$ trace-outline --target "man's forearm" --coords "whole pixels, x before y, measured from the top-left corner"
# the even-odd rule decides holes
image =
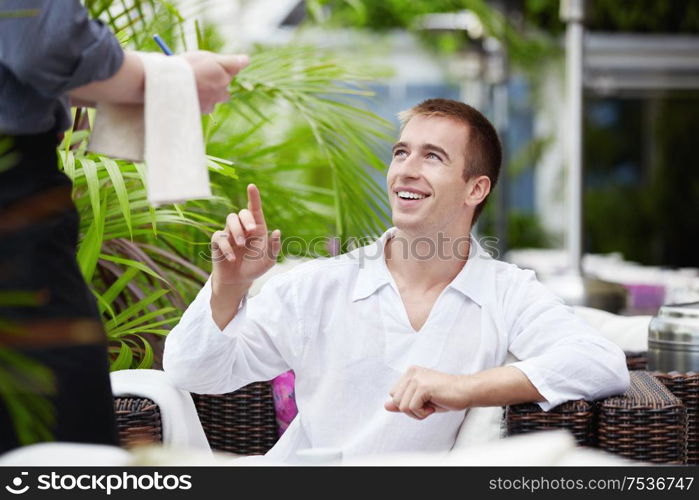
[[[140,57],[135,51],[125,51],[122,66],[113,76],[107,79],[93,82],[67,92],[71,98],[87,102],[104,102],[130,104],[142,103],[144,99],[144,68]]]
[[[210,305],[212,313],[212,317],[219,329],[223,330],[237,314],[240,304],[250,287],[250,284],[242,285],[221,285],[217,284],[215,274],[212,278],[212,293],[210,301]]]
[[[470,375],[461,376],[459,380],[459,393],[464,402],[464,407],[480,407],[503,406],[520,403],[545,401],[545,399],[522,371],[515,367],[509,366],[504,366],[486,370]]]
[[[449,374],[418,366],[412,366],[407,370],[396,384],[389,392],[390,400],[385,403],[386,410],[394,412],[403,412],[414,418],[423,419],[435,412],[454,410],[459,411],[473,407],[486,407],[503,406],[527,402],[544,402],[544,398],[521,370],[512,366],[498,367],[482,371],[472,375],[459,375]]]

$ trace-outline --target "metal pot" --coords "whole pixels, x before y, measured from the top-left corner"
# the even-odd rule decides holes
[[[648,370],[666,372],[677,371],[683,373],[692,371],[699,372],[699,301],[694,303],[665,305],[660,308],[657,316],[652,319],[649,326],[648,349]]]

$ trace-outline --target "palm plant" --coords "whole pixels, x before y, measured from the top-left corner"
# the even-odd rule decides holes
[[[51,439],[50,427],[54,419],[54,409],[48,397],[54,390],[54,380],[51,370],[30,358],[4,346],[0,346],[0,400],[5,407],[13,424],[19,442],[24,444]]]
[[[13,151],[13,141],[11,137],[0,134],[0,173],[5,170],[8,169],[16,163],[18,158],[16,152]]]
[[[156,208],[150,207],[146,198],[144,165],[109,158],[86,151],[89,128],[84,127],[90,114],[76,109],[76,127],[67,133],[59,149],[60,167],[74,182],[74,198],[82,219],[78,259],[82,271],[96,297],[110,342],[112,370],[150,367],[157,358],[157,347],[209,274],[208,247],[211,233],[220,227],[228,212],[245,206],[245,185],[254,181],[261,189],[270,226],[281,228],[284,236],[307,242],[317,237],[338,236],[344,239],[379,233],[387,219],[386,207],[378,200],[384,195],[368,171],[385,168],[376,153],[391,126],[360,107],[369,92],[363,87],[367,77],[328,53],[304,47],[298,48],[257,49],[252,55],[252,62],[231,85],[232,100],[203,121],[214,199]],[[153,47],[149,35],[156,30],[173,47],[183,47],[181,14],[169,3],[155,0],[131,1],[85,0],[90,12],[108,21],[122,42],[138,50]],[[305,255],[309,252],[299,246],[287,252]],[[206,47],[206,39],[200,32],[199,47]]]
[[[52,372],[40,363],[5,345],[0,345],[0,402],[5,408],[13,424],[19,442],[25,444],[50,439],[51,434],[49,429],[54,419],[54,409],[48,397],[54,392],[54,380]],[[39,298],[32,293],[14,291],[12,292],[0,292],[0,307],[33,306],[39,304]],[[0,317],[0,331],[6,338],[24,335],[23,329],[10,321]],[[4,159],[1,152],[0,159]]]

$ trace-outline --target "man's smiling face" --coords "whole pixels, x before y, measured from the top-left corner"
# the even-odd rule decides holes
[[[463,175],[468,134],[467,125],[453,119],[437,116],[418,115],[411,118],[404,127],[399,140],[394,146],[392,160],[387,175],[388,194],[392,210],[393,223],[396,227],[413,235],[432,234],[436,231],[443,231],[453,234],[468,234],[470,223],[466,201],[467,185]]]

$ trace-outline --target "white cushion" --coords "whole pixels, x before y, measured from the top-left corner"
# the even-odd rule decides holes
[[[626,352],[646,352],[648,348],[648,329],[652,316],[621,316],[597,309],[580,306],[576,306],[573,308],[577,316],[581,317],[602,334],[606,338],[614,343]]]

